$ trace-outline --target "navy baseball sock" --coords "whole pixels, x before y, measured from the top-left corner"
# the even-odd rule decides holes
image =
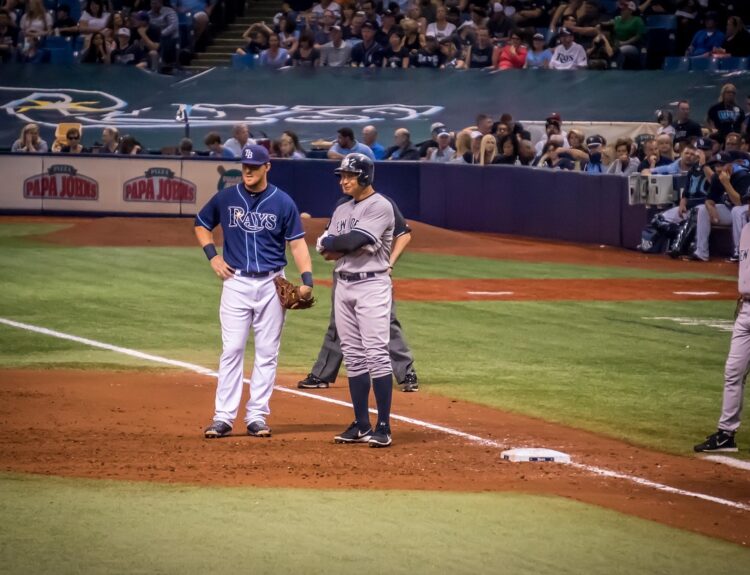
[[[390,373],[384,376],[377,377],[372,379],[374,393],[376,400],[378,412],[378,425],[382,423],[389,425],[389,421],[392,397],[392,374]]]
[[[361,430],[365,431],[370,428],[368,406],[368,402],[370,390],[370,374],[367,372],[348,379],[351,398],[355,414],[355,418]]]

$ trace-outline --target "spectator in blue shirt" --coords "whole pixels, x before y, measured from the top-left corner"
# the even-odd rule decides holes
[[[372,150],[367,146],[356,141],[352,129],[347,127],[343,127],[338,130],[337,142],[328,150],[327,155],[328,159],[341,159],[349,153],[362,153],[374,161],[376,159]]]
[[[378,133],[374,125],[367,125],[362,130],[362,142],[372,150],[376,160],[384,160],[386,153],[386,148],[377,142]]]
[[[713,50],[721,48],[725,41],[725,35],[717,27],[717,12],[707,12],[705,19],[705,28],[697,32],[694,36],[687,50],[686,55],[690,57],[703,56],[707,57],[711,56]]]
[[[216,132],[209,132],[206,136],[204,140],[205,145],[209,148],[209,157],[215,157],[227,159],[233,159],[234,155],[232,151],[222,145],[221,136]]]
[[[642,173],[646,175],[679,175],[684,174],[691,170],[695,162],[696,157],[695,152],[691,145],[684,148],[679,159],[667,165],[655,167],[649,170],[644,170]]]

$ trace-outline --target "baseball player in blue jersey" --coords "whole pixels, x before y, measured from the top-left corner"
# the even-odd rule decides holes
[[[335,437],[336,443],[367,443],[372,447],[389,447],[392,442],[389,422],[392,393],[392,373],[389,352],[390,322],[392,295],[389,258],[393,241],[395,218],[393,205],[372,187],[374,175],[374,164],[365,154],[353,153],[345,156],[336,172],[340,177],[341,190],[353,199],[339,205],[334,212],[328,229],[318,240],[316,248],[327,259],[337,260],[334,270],[336,282],[334,300],[336,329],[339,335],[348,375],[355,420],[345,431]],[[378,416],[375,428],[371,427],[368,408],[369,395],[371,384],[376,398]]]
[[[265,420],[270,413],[269,402],[274,385],[285,309],[281,305],[273,279],[282,274],[286,264],[285,250],[287,241],[302,278],[301,297],[311,297],[313,283],[310,257],[304,238],[304,232],[296,206],[290,196],[266,180],[271,166],[267,149],[258,145],[247,145],[242,150],[242,183],[220,191],[202,208],[195,220],[195,233],[214,271],[223,281],[220,309],[223,349],[220,361],[213,422],[204,431],[205,438],[218,438],[230,433],[237,416],[242,393],[244,352],[250,328],[254,333],[255,360],[250,385],[250,398],[246,406],[245,424],[249,435],[268,438],[272,433]],[[223,256],[216,252],[212,229],[221,224],[224,236]]]

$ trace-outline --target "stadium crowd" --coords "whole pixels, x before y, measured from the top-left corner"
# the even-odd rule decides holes
[[[750,34],[745,27],[750,3],[733,0],[488,0],[401,0],[388,3],[371,0],[320,0],[288,0],[270,23],[254,23],[243,35],[246,44],[236,50],[239,56],[248,56],[257,65],[275,68],[294,66],[421,68],[506,70],[524,68],[591,69],[659,67],[666,56],[688,56],[692,58],[742,58],[750,56]],[[65,40],[74,43],[79,61],[90,64],[131,65],[157,71],[172,71],[184,51],[202,50],[210,41],[209,27],[230,0],[85,0],[79,5],[77,0],[1,0],[0,5],[0,60],[39,63],[49,61]]]
[[[679,174],[689,171],[692,151],[700,149],[710,158],[721,152],[747,155],[750,150],[750,95],[746,96],[744,108],[738,101],[734,84],[724,84],[715,103],[706,111],[700,123],[693,119],[689,101],[681,100],[674,110],[659,110],[655,129],[632,139],[624,138],[609,143],[599,134],[587,134],[576,128],[567,129],[559,114],[553,113],[545,119],[544,135],[533,143],[531,133],[505,112],[496,119],[487,114],[478,114],[474,125],[452,131],[440,121],[432,123],[430,138],[413,144],[409,129],[402,127],[396,129],[390,145],[381,143],[376,127],[367,125],[357,135],[351,127],[340,127],[335,141],[315,141],[310,151],[304,150],[297,135],[291,131],[284,131],[277,139],[258,138],[257,142],[267,146],[273,158],[301,159],[305,157],[339,159],[351,152],[361,152],[375,160],[446,162],[482,165],[506,164],[627,176],[637,172],[645,174]],[[116,128],[105,128],[100,134],[100,140],[86,147],[82,141],[83,128],[71,127],[51,146],[41,139],[38,125],[26,124],[10,151],[20,153],[42,153],[49,152],[138,154],[152,152],[130,135],[120,136]],[[228,159],[239,157],[242,145],[256,143],[247,124],[237,124],[228,139],[217,132],[208,132],[203,141],[204,148],[196,149],[192,139],[184,138],[173,148],[162,149],[154,152],[171,155],[218,157]]]
[[[745,28],[743,16],[749,8],[741,3],[717,0],[528,0],[414,0],[379,4],[374,0],[338,3],[333,0],[323,0],[313,5],[302,0],[285,2],[270,25],[264,22],[250,26],[243,36],[247,44],[237,50],[238,55],[255,55],[258,65],[270,67],[299,66],[482,69],[502,70],[528,68],[571,69],[639,69],[655,62],[660,65],[665,56],[687,56],[693,58],[742,58],[750,56],[750,33]]]

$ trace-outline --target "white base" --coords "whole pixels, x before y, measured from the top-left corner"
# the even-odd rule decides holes
[[[549,449],[541,448],[517,448],[503,451],[500,456],[505,460],[513,462],[545,462],[570,463],[570,456],[565,453]]]

